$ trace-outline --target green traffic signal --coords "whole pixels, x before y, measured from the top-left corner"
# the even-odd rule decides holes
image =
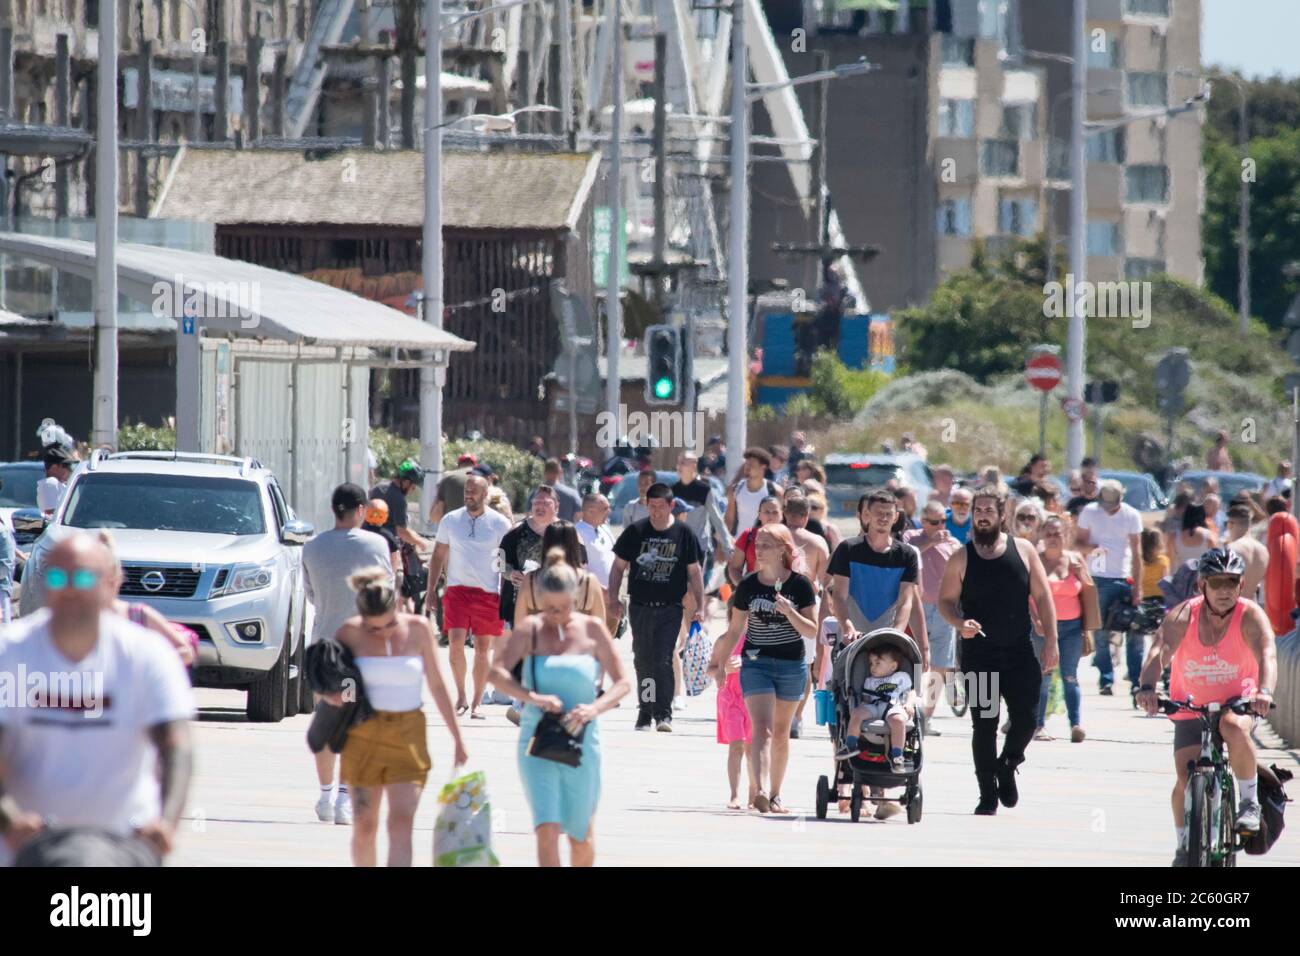
[[[656,398],[665,399],[672,397],[673,389],[673,383],[671,379],[667,377],[662,377],[657,380],[654,387]]]

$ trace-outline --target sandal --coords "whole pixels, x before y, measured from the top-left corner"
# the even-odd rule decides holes
[[[1051,741],[1055,739],[1052,735],[1048,734],[1044,728],[1039,728],[1034,735],[1034,740],[1043,741]]]
[[[789,811],[785,808],[780,799],[779,795],[773,795],[769,800],[769,811],[774,814],[788,815]]]
[[[761,814],[766,814],[770,812],[771,806],[769,799],[762,791],[756,793],[752,805]]]
[[[485,715],[481,713],[477,710],[470,711],[470,718],[476,720],[484,720],[486,719]]]
[[[460,702],[456,704],[455,712],[457,716],[463,716],[469,709],[468,703],[464,702]]]

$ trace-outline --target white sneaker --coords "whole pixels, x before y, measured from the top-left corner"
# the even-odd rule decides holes
[[[685,698],[678,696],[673,699],[672,706],[672,710],[675,712],[680,712],[686,710],[686,703]]]
[[[1255,833],[1259,831],[1261,822],[1261,807],[1253,801],[1245,800],[1238,806],[1236,825],[1239,832]]]
[[[656,724],[656,731],[659,732],[671,733],[673,729],[671,720],[659,720]]]
[[[480,706],[485,705],[491,705],[495,703],[494,696],[494,692],[490,689],[484,692],[480,700]]]
[[[353,816],[350,794],[346,793],[341,793],[334,804],[334,822],[338,825],[350,826],[352,824]]]
[[[328,823],[333,821],[334,815],[332,804],[332,789],[322,791],[315,807],[315,810],[319,821]]]

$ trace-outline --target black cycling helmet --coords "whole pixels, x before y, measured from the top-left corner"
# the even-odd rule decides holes
[[[1244,576],[1246,567],[1243,558],[1234,551],[1228,548],[1216,548],[1204,552],[1199,559],[1197,570],[1200,578],[1204,578],[1216,575],[1230,575],[1240,577]]]

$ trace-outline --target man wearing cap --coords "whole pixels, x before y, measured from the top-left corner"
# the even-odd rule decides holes
[[[437,496],[429,515],[429,523],[434,526],[440,523],[443,516],[449,512],[465,506],[464,492],[466,480],[479,463],[475,455],[471,453],[462,453],[457,460],[457,468],[447,473],[440,481],[437,488]]]
[[[38,508],[47,516],[52,514],[58,507],[68,487],[70,477],[76,460],[68,451],[57,445],[50,445],[44,449],[43,456],[45,477],[37,482],[36,495]]]
[[[315,611],[313,628],[308,641],[310,645],[333,639],[347,619],[357,613],[355,594],[347,583],[352,574],[373,567],[391,567],[388,548],[381,537],[364,529],[363,525],[370,504],[362,487],[346,482],[334,489],[331,499],[331,510],[335,518],[334,528],[315,536],[302,547],[301,564],[305,594]],[[333,799],[336,753],[325,747],[315,758],[320,790],[315,808],[319,821],[347,825],[352,823],[352,809],[347,784],[340,782],[337,798]]]
[[[1141,599],[1141,589],[1132,587],[1130,582],[1142,579],[1141,517],[1137,510],[1123,501],[1123,486],[1118,480],[1108,479],[1101,482],[1097,501],[1087,505],[1079,512],[1075,540],[1076,550],[1089,558],[1089,569],[1097,587],[1102,629],[1096,632],[1094,664],[1100,674],[1100,693],[1105,696],[1113,695],[1114,669],[1110,651],[1109,632],[1104,628],[1111,606],[1120,601],[1128,601],[1137,606]],[[1145,648],[1145,636],[1131,633],[1127,637],[1127,669],[1134,694],[1138,688]]]
[[[406,459],[398,466],[396,475],[389,480],[380,483],[370,490],[369,498],[382,498],[388,506],[390,516],[384,526],[388,528],[402,541],[421,551],[431,550],[432,544],[408,527],[407,495],[423,481],[423,471],[413,459]]]

